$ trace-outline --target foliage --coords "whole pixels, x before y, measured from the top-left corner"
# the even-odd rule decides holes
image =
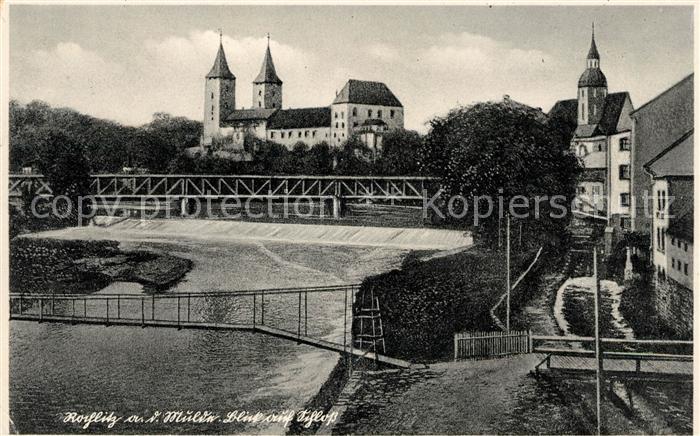
[[[475,235],[487,244],[492,245],[497,241],[499,229],[503,224],[498,212],[498,199],[503,198],[503,215],[507,214],[509,201],[516,195],[526,196],[530,207],[515,209],[520,215],[527,211],[528,218],[519,219],[526,229],[523,238],[533,241],[533,245],[548,242],[555,245],[564,235],[571,213],[566,213],[564,218],[554,218],[549,214],[563,214],[561,209],[552,207],[549,200],[540,204],[538,218],[534,213],[534,198],[542,197],[564,196],[557,202],[568,209],[575,195],[576,179],[581,170],[578,159],[571,153],[563,135],[549,126],[542,112],[523,105],[501,102],[497,103],[480,103],[455,109],[446,116],[434,118],[420,154],[424,172],[440,177],[445,191],[442,199],[446,202],[453,196],[462,195],[471,209],[462,220],[465,225],[471,224],[474,216],[474,200],[482,196],[491,197],[495,210],[489,217],[482,219],[474,229]],[[481,212],[488,210],[487,201],[482,199],[479,204]],[[464,207],[460,202],[458,212]]]
[[[377,157],[375,164],[374,173],[384,175],[418,175],[420,172],[420,156],[423,139],[421,135],[416,131],[399,129],[385,133],[382,139],[382,143],[381,152]]]

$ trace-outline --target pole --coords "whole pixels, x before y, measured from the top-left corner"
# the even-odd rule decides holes
[[[254,293],[253,296],[253,329],[255,329],[256,325],[256,306],[257,294]]]
[[[597,435],[601,434],[602,421],[601,410],[601,398],[603,371],[603,359],[601,346],[600,329],[600,305],[599,301],[600,297],[600,286],[598,278],[597,261],[597,251],[595,247],[593,249],[593,274],[595,290],[594,297],[595,325],[595,348],[597,364],[596,379],[596,406],[597,428]]]
[[[506,304],[507,315],[506,320],[506,331],[510,333],[510,294],[511,290],[510,277],[510,217],[508,214],[506,224],[506,285],[507,289]]]
[[[502,247],[501,228],[501,222],[502,218],[499,213],[498,226],[498,246],[499,248]]]

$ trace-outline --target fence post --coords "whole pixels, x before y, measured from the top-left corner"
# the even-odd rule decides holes
[[[527,330],[528,343],[528,347],[527,352],[532,354],[533,348],[532,334],[530,329]]]
[[[307,300],[308,296],[308,292],[304,292],[304,328],[305,336],[308,336],[308,313],[307,308],[308,310],[308,304]]]
[[[179,295],[178,294],[177,301],[177,326],[178,330],[181,328],[180,323],[180,315],[181,303],[181,299]]]
[[[142,328],[145,327],[145,314],[144,303],[145,297],[142,297],[141,300],[141,322]]]
[[[107,298],[106,301],[106,324],[108,327],[109,323],[109,298]]]
[[[300,338],[301,328],[301,303],[302,297],[301,292],[299,292],[298,297],[298,342]]]
[[[154,314],[155,300],[155,294],[152,294],[152,305],[151,309],[152,321],[155,320]]]
[[[56,291],[52,292],[51,301],[51,313],[52,317],[54,315],[55,303],[55,292]]]
[[[120,317],[120,295],[117,295],[117,319],[121,318]]]
[[[256,325],[256,306],[257,294],[255,293],[253,293],[253,329],[255,329]]]
[[[84,303],[84,318],[87,318],[87,298],[85,298],[83,299]]]
[[[39,321],[40,323],[43,322],[43,314],[44,310],[43,305],[44,307],[43,298],[40,298],[40,314]]]
[[[455,333],[454,336],[454,361],[457,361],[458,357],[458,340],[457,333]]]
[[[19,310],[19,314],[22,315],[23,311],[23,293],[20,293],[20,301]]]
[[[187,301],[187,320],[188,324],[190,322],[191,300],[191,296],[188,292]]]
[[[265,295],[264,290],[261,294],[261,322],[260,322],[263,326],[265,323],[264,319],[265,311]]]
[[[75,299],[72,299],[72,312],[71,321],[72,325],[74,323],[75,315]]]

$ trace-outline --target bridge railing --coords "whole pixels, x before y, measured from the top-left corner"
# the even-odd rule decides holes
[[[271,176],[255,175],[205,175],[159,174],[131,175],[123,174],[97,174],[91,176],[90,188],[92,195],[103,198],[156,197],[208,197],[221,198],[225,197],[248,198],[307,198],[322,199],[326,198],[408,200],[421,200],[429,193],[436,190],[437,179],[426,177],[404,176],[339,176],[275,175]],[[43,194],[51,194],[50,188],[42,175],[26,175],[10,174],[10,195],[19,196],[23,186],[38,186]]]
[[[332,333],[327,326],[338,316],[344,316],[344,328],[342,341],[336,338],[338,344],[348,345],[350,334],[348,321],[351,317],[352,303],[359,285],[348,285],[265,289],[253,290],[197,292],[176,292],[160,294],[137,294],[115,293],[85,294],[45,294],[10,293],[10,319],[112,325],[158,326],[184,328],[222,328],[252,330],[259,326],[271,327],[301,337],[323,337]]]

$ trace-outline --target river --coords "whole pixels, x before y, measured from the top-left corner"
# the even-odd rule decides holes
[[[337,361],[337,354],[263,335],[244,332],[227,332],[57,324],[16,321],[10,324],[10,413],[15,431],[23,433],[234,433],[238,432],[279,433],[285,431],[279,426],[222,423],[200,424],[130,424],[121,422],[112,428],[94,424],[84,431],[79,424],[62,422],[66,412],[88,413],[100,411],[122,416],[136,414],[147,418],[156,411],[210,411],[217,414],[238,410],[271,412],[286,409],[299,410],[320,388]],[[121,242],[121,249],[161,250],[193,260],[194,268],[170,292],[192,292],[357,283],[365,276],[398,267],[408,250],[396,248],[244,241],[180,240],[174,235],[157,241],[126,239]],[[342,335],[343,295],[326,294],[309,300],[312,333],[322,337]],[[296,304],[269,302],[266,322],[295,323]],[[214,302],[203,302],[192,311],[209,314],[236,310]],[[108,292],[141,292],[138,284],[117,282],[109,285]]]

